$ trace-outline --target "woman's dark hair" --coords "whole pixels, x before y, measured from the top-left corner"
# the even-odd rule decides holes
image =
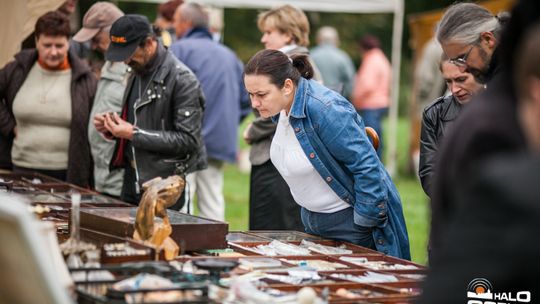
[[[163,17],[163,18],[169,22],[173,22],[174,15],[175,11],[179,5],[180,6],[183,2],[183,0],[172,0],[161,4],[158,7],[158,15]]]
[[[37,40],[42,34],[50,36],[66,36],[68,39],[70,35],[70,27],[68,18],[63,14],[57,11],[51,11],[41,16],[37,21],[35,27],[35,36]]]
[[[313,68],[307,56],[302,54],[292,55],[290,58],[281,51],[268,49],[260,51],[253,56],[246,65],[244,69],[244,75],[265,75],[269,77],[272,84],[282,88],[287,78],[291,79],[296,85],[301,77],[308,79],[313,78],[314,72]]]
[[[359,44],[362,49],[366,50],[370,50],[376,48],[380,48],[380,42],[378,38],[374,36],[369,35],[360,39]]]

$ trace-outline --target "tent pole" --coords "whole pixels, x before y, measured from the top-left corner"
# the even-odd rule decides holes
[[[400,71],[401,59],[402,38],[404,11],[403,0],[396,0],[395,3],[396,7],[394,13],[392,41],[392,51],[391,58],[393,74],[392,80],[391,101],[389,112],[389,126],[388,149],[386,149],[387,169],[390,175],[394,177],[397,173],[397,128],[399,100]]]

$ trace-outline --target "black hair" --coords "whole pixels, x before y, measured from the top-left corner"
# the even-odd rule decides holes
[[[291,79],[296,85],[301,77],[308,79],[313,78],[314,70],[309,60],[307,55],[301,54],[292,55],[290,58],[281,51],[268,49],[257,52],[249,61],[244,68],[244,75],[265,75],[269,77],[272,84],[282,88],[286,79]]]

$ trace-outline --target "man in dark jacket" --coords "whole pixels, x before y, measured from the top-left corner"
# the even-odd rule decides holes
[[[204,97],[199,83],[194,74],[171,53],[166,50],[156,37],[147,18],[140,15],[125,15],[114,23],[110,31],[111,43],[106,54],[106,59],[112,61],[123,61],[133,69],[134,74],[130,77],[124,96],[124,104],[122,113],[103,113],[95,115],[94,120],[95,127],[108,138],[118,138],[112,166],[123,166],[125,170],[124,182],[121,197],[126,202],[137,203],[140,197],[140,186],[145,182],[156,177],[165,177],[176,174],[182,175],[206,168],[206,156],[201,136],[201,127],[204,104]]]
[[[456,122],[452,131],[446,138],[440,150],[439,158],[436,166],[432,198],[431,255],[433,263],[448,224],[454,216],[458,203],[455,190],[461,188],[478,169],[476,165],[485,158],[518,150],[525,145],[515,114],[515,100],[511,77],[512,59],[515,42],[521,35],[520,30],[507,30],[501,34],[506,22],[504,16],[494,16],[487,10],[473,3],[458,3],[449,8],[441,20],[436,36],[450,60],[464,71],[470,71],[479,81],[487,81],[487,91],[478,96],[477,100],[465,109]],[[515,18],[516,8],[509,25],[520,22],[521,17]]]
[[[540,178],[540,119],[540,56],[540,29],[538,25],[523,39],[525,45],[517,56],[516,72],[514,80],[517,85],[517,114],[528,143],[528,153],[519,153],[492,158],[485,162],[466,186],[460,192],[458,199],[463,202],[456,210],[456,214],[444,236],[444,241],[438,256],[439,262],[434,266],[425,283],[423,298],[419,303],[500,303],[493,295],[497,293],[513,293],[504,303],[537,303],[540,296],[540,289],[537,279],[540,268],[538,261],[540,254],[540,245],[535,241],[540,227],[540,189],[538,185]],[[491,283],[492,301],[485,297],[483,301],[466,286],[476,278],[483,278]]]
[[[170,48],[171,52],[194,72],[201,83],[206,101],[206,107],[203,119],[202,133],[208,157],[208,168],[204,170],[190,174],[187,178],[192,190],[191,194],[197,193],[198,208],[200,216],[216,220],[225,220],[225,202],[223,194],[223,186],[224,182],[223,169],[224,162],[234,163],[237,157],[238,129],[241,119],[252,111],[248,95],[243,86],[243,65],[232,50],[221,44],[212,40],[212,36],[208,29],[209,23],[208,17],[202,6],[193,2],[188,2],[178,7],[175,13],[175,23],[178,39]]]

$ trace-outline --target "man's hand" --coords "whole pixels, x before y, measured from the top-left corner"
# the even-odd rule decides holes
[[[101,114],[96,114],[93,119],[93,123],[97,131],[101,133],[106,139],[112,140],[115,138],[114,137],[111,132],[109,132],[105,126],[105,117],[110,114],[108,113],[99,113]]]
[[[121,118],[118,114],[113,112],[105,115],[104,118],[104,126],[108,132],[110,132],[114,137],[127,139],[132,141],[134,128],[133,125],[127,122]]]

